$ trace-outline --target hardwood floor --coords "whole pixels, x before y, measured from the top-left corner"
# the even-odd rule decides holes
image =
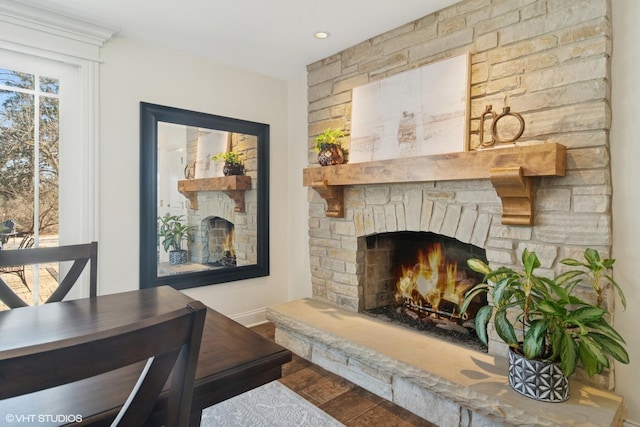
[[[395,426],[400,427],[416,426],[433,427],[437,426],[422,419],[408,411],[306,360],[299,357],[294,354],[292,362],[283,366],[283,374],[280,382],[328,414],[347,426],[367,426],[374,425],[389,427]],[[250,328],[256,332],[272,340],[274,339],[275,329],[274,324],[269,322]]]

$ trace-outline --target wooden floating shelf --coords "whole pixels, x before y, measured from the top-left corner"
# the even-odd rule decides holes
[[[533,177],[544,176],[566,176],[566,147],[556,143],[539,144],[434,155],[322,167],[307,168],[303,170],[303,185],[315,189],[327,202],[327,217],[344,218],[343,187],[347,185],[361,185],[456,180],[490,179],[502,201],[503,209],[502,223],[510,225],[532,225],[534,212],[533,203]]]
[[[182,180],[178,181],[178,191],[189,199],[191,209],[198,209],[198,202],[197,193],[203,191],[222,191],[234,200],[235,204],[234,212],[245,212],[245,205],[244,198],[245,190],[251,190],[251,177],[246,175],[229,176]]]

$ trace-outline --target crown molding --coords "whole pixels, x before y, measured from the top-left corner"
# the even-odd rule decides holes
[[[99,48],[119,30],[100,24],[81,20],[46,9],[32,6],[18,1],[8,0],[0,0],[0,26],[6,28],[4,39],[16,43],[25,44],[26,35],[34,33],[51,37],[62,44],[66,42],[73,45],[83,44]]]

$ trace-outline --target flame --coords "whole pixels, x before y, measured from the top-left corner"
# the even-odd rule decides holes
[[[226,233],[225,238],[223,245],[223,253],[227,254],[231,257],[235,257],[235,251],[233,245],[234,229],[233,227]]]
[[[442,245],[437,243],[425,250],[418,251],[416,264],[412,266],[401,265],[401,275],[397,283],[397,299],[408,299],[413,304],[421,307],[428,305],[434,310],[438,311],[442,302],[447,301],[454,304],[458,307],[462,304],[466,291],[470,288],[470,284],[464,275],[458,273],[458,264],[454,262],[446,262],[442,252]]]

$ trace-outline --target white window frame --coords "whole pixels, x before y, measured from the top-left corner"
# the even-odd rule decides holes
[[[75,68],[75,75],[78,91],[74,96],[78,100],[74,115],[78,115],[78,121],[73,130],[74,136],[82,142],[73,158],[75,168],[72,174],[64,178],[60,176],[60,187],[74,181],[74,190],[72,194],[61,199],[61,213],[64,206],[74,205],[74,218],[68,218],[61,222],[60,245],[67,244],[98,241],[99,228],[99,49],[116,31],[106,27],[91,24],[45,10],[8,0],[0,0],[0,56],[4,51],[27,55],[46,60],[61,62]],[[88,282],[74,288],[69,295],[70,299],[88,296]]]

